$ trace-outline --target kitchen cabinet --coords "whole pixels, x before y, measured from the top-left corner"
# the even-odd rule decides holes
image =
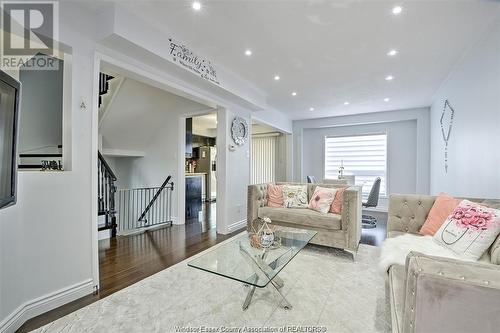
[[[186,146],[185,157],[187,158],[191,158],[193,154],[193,143],[192,122],[192,118],[187,118],[186,121]]]
[[[208,146],[215,146],[216,144],[216,138],[209,137],[195,134],[193,134],[192,137],[192,144],[193,148],[197,147]]]
[[[195,175],[197,176],[186,175],[186,188],[185,192],[186,196],[186,200],[197,199],[201,201],[202,195],[202,182],[204,179],[204,175]]]
[[[185,200],[186,198],[185,207],[185,216],[186,220],[197,219],[199,213],[202,209],[202,198],[205,179],[205,174],[186,174],[185,183]]]

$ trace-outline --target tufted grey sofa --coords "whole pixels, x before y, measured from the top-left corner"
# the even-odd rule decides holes
[[[314,230],[318,232],[310,243],[339,248],[349,251],[354,257],[357,251],[361,235],[361,188],[353,186],[349,187],[345,190],[344,194],[342,211],[340,215],[328,213],[324,214],[309,209],[277,208],[267,207],[267,184],[248,185],[247,221],[248,229],[250,228],[250,222],[259,217],[269,217],[273,224],[284,226]],[[345,182],[341,182],[330,184],[299,184],[302,185],[307,185],[308,191],[308,200],[310,199],[317,185],[318,186],[332,188],[346,187]],[[297,184],[299,183],[275,183],[278,184]]]
[[[500,235],[478,262],[471,262],[435,257],[413,252],[408,255],[405,266],[393,265],[388,269],[388,289],[391,307],[392,332],[499,332],[500,326]],[[391,194],[389,201],[389,206],[387,230],[387,237],[394,237],[407,233],[418,234],[434,202],[435,196]],[[496,209],[500,208],[500,200],[468,199]]]

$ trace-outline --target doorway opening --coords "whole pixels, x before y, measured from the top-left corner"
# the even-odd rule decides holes
[[[193,116],[186,119],[185,164],[185,223],[192,225],[192,228],[198,228],[202,231],[205,231],[216,228],[217,173],[217,112],[211,112],[206,114]]]
[[[253,184],[283,182],[287,180],[287,168],[289,168],[289,164],[287,164],[287,160],[289,145],[289,135],[275,128],[253,119],[252,124],[251,153],[251,172],[250,183]]]
[[[94,224],[96,261],[94,280],[99,282],[99,298],[115,292],[181,261],[231,236],[217,234],[215,227],[216,180],[208,183],[204,198],[205,206],[201,208],[197,223],[185,217],[185,209],[179,209],[180,196],[184,207],[185,179],[184,126],[179,126],[179,119],[184,120],[188,117],[195,119],[195,128],[199,127],[196,120],[216,116],[218,105],[198,95],[175,88],[162,78],[126,63],[100,54],[96,73],[99,77],[96,92],[97,111],[95,121],[97,141],[95,146],[96,166],[94,173],[97,186],[94,199],[97,203],[96,215],[105,207],[106,213],[96,219]],[[205,151],[204,147],[214,147],[218,134],[216,126],[209,126],[210,134],[200,135],[196,128],[191,147],[200,156],[210,156],[210,150]],[[203,172],[201,160],[198,172],[215,178],[216,165]],[[103,177],[102,169],[112,177]],[[213,152],[211,162],[216,160]]]

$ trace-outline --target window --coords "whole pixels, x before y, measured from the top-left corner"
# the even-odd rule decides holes
[[[252,153],[251,176],[251,184],[255,184],[266,183],[275,181],[275,170],[276,148],[276,136],[252,136]]]
[[[387,192],[387,179],[386,175],[387,151],[387,134],[375,134],[371,135],[361,135],[334,137],[325,137],[325,143],[324,166],[324,179],[337,179],[341,165],[344,165],[344,175],[355,175],[355,185],[363,186],[363,197],[367,197],[376,178],[380,176],[381,180],[380,196],[386,196]]]

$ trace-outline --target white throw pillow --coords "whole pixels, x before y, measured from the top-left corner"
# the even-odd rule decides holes
[[[498,210],[485,207],[467,200],[463,200],[447,219],[434,236],[434,240],[443,246],[448,248],[463,258],[468,259],[478,260],[494,241],[500,232],[500,211]]]
[[[326,188],[317,186],[309,202],[308,208],[323,213],[328,213],[328,212],[335,197],[337,190],[334,188]]]
[[[308,208],[307,193],[307,185],[284,185],[283,188],[284,208]]]

